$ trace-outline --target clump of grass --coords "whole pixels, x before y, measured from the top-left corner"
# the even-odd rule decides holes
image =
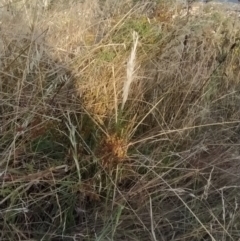
[[[0,56],[1,73],[0,96],[0,184],[0,216],[1,240],[196,240],[237,240],[239,236],[239,215],[238,210],[239,194],[239,153],[238,149],[239,119],[238,94],[239,90],[239,34],[240,28],[234,16],[225,16],[224,9],[219,8],[217,15],[207,9],[198,14],[180,15],[184,10],[165,1],[156,1],[155,10],[149,15],[152,6],[139,1],[125,2],[124,8],[118,3],[92,0],[88,2],[54,2],[45,10],[25,1],[19,1],[16,6],[11,2],[11,11],[1,15]]]

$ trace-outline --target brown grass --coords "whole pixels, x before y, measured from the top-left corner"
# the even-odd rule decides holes
[[[239,240],[239,234],[239,169],[239,119],[240,115],[239,102],[240,79],[239,74],[240,26],[235,15],[227,16],[223,8],[217,7],[209,11],[209,4],[198,14],[184,14],[187,10],[168,1],[157,1],[151,4],[140,1],[102,1],[92,0],[81,3],[77,1],[55,1],[46,8],[29,1],[0,1],[2,5],[0,17],[0,218],[0,240],[49,240],[53,241],[84,240],[190,240]]]

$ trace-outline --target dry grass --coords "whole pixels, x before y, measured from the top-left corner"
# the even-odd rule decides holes
[[[188,15],[182,14],[185,10],[169,1],[158,1],[150,4],[143,1],[94,1],[70,1],[54,1],[47,7],[28,1],[1,1],[0,30],[0,216],[1,240],[37,241],[104,240],[190,240],[238,240],[240,227],[239,200],[240,177],[239,128],[240,119],[239,98],[240,85],[239,54],[240,23],[235,16],[226,16],[223,9],[217,8],[210,11],[208,5],[200,14]]]

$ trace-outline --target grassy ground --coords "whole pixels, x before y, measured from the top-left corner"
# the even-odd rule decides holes
[[[240,89],[239,52],[240,24],[235,16],[227,16],[220,7],[210,10],[208,5],[198,14],[181,14],[183,6],[179,6],[173,1],[158,1],[150,3],[139,1],[90,0],[85,2],[70,1],[55,1],[44,9],[33,1],[1,1],[0,28],[0,227],[0,240],[36,241],[141,240],[191,241],[196,240],[238,240],[240,236],[240,215],[239,211],[240,191],[240,155],[239,151],[240,117],[239,99]]]

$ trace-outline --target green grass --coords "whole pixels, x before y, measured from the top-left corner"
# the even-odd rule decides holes
[[[239,209],[239,122],[240,114],[239,105],[240,77],[239,66],[239,50],[240,26],[235,15],[227,16],[224,9],[219,6],[212,9],[210,4],[205,6],[203,12],[186,16],[183,7],[168,1],[147,4],[142,1],[127,1],[117,2],[112,0],[79,2],[70,1],[54,1],[45,9],[30,1],[1,1],[0,68],[0,240],[43,241],[167,240],[183,241],[222,240],[239,240],[240,220]],[[6,12],[6,5],[11,10]]]

